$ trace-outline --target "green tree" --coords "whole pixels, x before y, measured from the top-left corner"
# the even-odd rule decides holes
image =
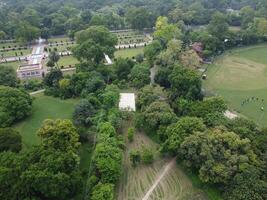
[[[181,31],[177,26],[173,24],[169,24],[168,21],[168,19],[169,18],[160,16],[157,20],[156,23],[156,30],[154,33],[154,37],[159,40],[163,41],[165,45],[171,40],[174,39],[180,39],[181,35]]]
[[[151,44],[147,45],[144,50],[144,54],[148,61],[151,66],[153,66],[154,62],[156,58],[159,54],[163,48],[158,40],[154,40]]]
[[[110,33],[108,29],[104,27],[100,26],[91,26],[91,27],[85,30],[76,33],[76,39],[78,44],[73,50],[74,55],[78,60],[83,61],[94,64],[99,64],[104,58],[104,54],[110,55],[111,59],[114,55],[115,50],[115,46],[117,43],[117,38],[114,34]]]
[[[141,158],[144,164],[151,164],[153,163],[154,157],[152,150],[143,146],[141,154]]]
[[[166,138],[165,137],[165,131],[167,127],[168,126],[173,123],[176,122],[177,118],[173,111],[167,103],[162,101],[156,101],[152,103],[151,103],[141,114],[136,117],[138,127],[144,129],[146,133],[150,134],[154,136],[158,136],[163,142]]]
[[[77,152],[78,148],[80,145],[79,140],[79,136],[75,128],[71,122],[70,120],[59,120],[61,119],[53,120],[49,120],[49,119],[44,121],[42,127],[39,129],[38,134],[41,137],[43,146],[53,148],[62,151],[70,151]]]
[[[126,14],[126,19],[129,24],[130,24],[133,29],[137,29],[141,31],[145,28],[149,28],[152,27],[153,21],[151,14],[144,8],[140,8],[142,7],[138,8],[129,8]]]
[[[218,12],[214,14],[211,21],[210,22],[208,26],[208,30],[210,34],[218,38],[219,39],[224,41],[225,37],[227,34],[229,29],[229,25],[228,25],[226,16],[223,14]]]
[[[12,67],[6,66],[1,66],[0,71],[0,85],[2,85],[12,87],[16,87],[17,85],[17,76],[15,71]]]
[[[129,73],[129,78],[131,82],[132,86],[139,88],[140,88],[150,83],[150,71],[148,66],[141,64],[136,64],[132,69],[130,75]]]
[[[128,141],[133,142],[135,134],[135,129],[132,127],[130,127],[127,132]]]
[[[196,132],[202,132],[205,130],[205,126],[203,122],[200,118],[190,117],[184,117],[179,119],[176,123],[170,125],[166,130],[166,134],[167,138],[165,142],[162,146],[162,150],[165,151],[169,151],[175,154],[177,154],[180,148],[180,146],[185,139],[187,137]]]
[[[202,133],[196,133],[187,137],[181,145],[180,154],[181,158],[184,159],[186,164],[200,170],[199,171],[200,178],[203,182],[216,183],[221,183],[228,184],[232,177],[239,173],[243,171],[250,165],[258,165],[259,163],[257,157],[251,148],[251,142],[247,139],[242,139],[236,134],[232,132],[229,132],[216,129],[212,129]]]
[[[36,27],[31,25],[27,22],[21,22],[18,26],[18,27],[15,34],[16,36],[16,40],[22,43],[26,43],[38,38],[40,34],[40,32],[39,28]]]
[[[195,100],[202,99],[202,96],[201,91],[202,85],[201,80],[198,74],[194,71],[190,69],[184,68],[178,65],[176,66],[175,66],[172,72],[169,77],[169,78],[171,85],[171,89],[172,93],[171,94],[171,98],[173,101],[178,98],[184,98],[190,100]]]
[[[15,130],[11,128],[0,128],[0,152],[5,151],[19,152],[21,150],[22,146],[22,142],[21,135]]]
[[[112,184],[102,184],[100,183],[94,187],[93,190],[91,198],[91,200],[112,200],[116,199],[114,197],[114,185]]]
[[[53,51],[49,53],[49,61],[56,64],[58,67],[58,62],[60,58],[60,56],[58,52],[54,51]]]
[[[32,108],[32,99],[29,94],[24,91],[4,86],[0,86],[0,127],[7,127],[11,125],[15,122],[23,119],[31,114]]]
[[[129,154],[130,159],[132,163],[133,168],[134,167],[136,167],[139,162],[140,164],[141,158],[141,156],[139,151],[137,150],[131,150]]]
[[[127,80],[129,74],[130,74],[132,67],[133,69],[134,63],[131,59],[126,58],[126,59],[121,58],[117,58],[119,59],[115,61],[114,65],[114,69],[115,73],[117,76],[119,80]]]

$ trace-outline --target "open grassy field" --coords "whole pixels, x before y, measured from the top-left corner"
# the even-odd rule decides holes
[[[78,60],[72,56],[65,56],[61,57],[58,63],[59,66],[65,66],[63,67],[71,65],[73,66],[78,63],[80,62]]]
[[[0,67],[3,66],[8,66],[14,69],[14,70],[18,70],[17,69],[21,63],[22,62],[17,61],[17,62],[2,63],[0,63]]]
[[[206,91],[222,96],[228,103],[229,107],[239,113],[252,119],[261,126],[266,126],[267,118],[267,55],[267,44],[236,49],[228,52],[222,56],[218,58],[214,64],[208,67],[207,75],[208,79],[203,83]],[[264,111],[260,111],[263,106]],[[243,104],[246,99],[248,101]]]
[[[126,144],[126,148],[124,156],[123,167],[123,172],[117,193],[118,195],[117,200],[142,200],[155,183],[163,173],[165,174],[148,196],[147,200],[193,200],[191,199],[205,200],[207,199],[206,195],[200,190],[194,187],[193,186],[190,180],[180,168],[176,164],[175,160],[168,158],[162,158],[157,151],[159,146],[148,137],[142,133],[137,133],[134,138],[134,142]],[[141,150],[143,146],[148,147],[152,149],[155,155],[154,163],[150,165],[145,165],[141,164],[136,167],[132,167],[129,157],[129,152],[133,149],[137,150]],[[164,172],[167,167],[170,163],[172,164],[166,173]],[[130,126],[126,124],[125,127],[129,127]],[[126,132],[127,128],[125,128],[124,132]]]
[[[143,54],[144,52],[144,48],[142,47],[138,48],[125,49],[117,50],[115,53],[115,58],[120,58],[118,57],[125,58],[131,58],[139,54]]]
[[[15,125],[15,127],[21,134],[24,147],[27,148],[31,147],[31,146],[39,143],[40,141],[36,133],[42,124],[42,122],[46,119],[58,119],[56,118],[65,119],[71,119],[74,108],[74,106],[77,102],[77,100],[60,100],[60,99],[47,96],[42,95],[44,94],[40,94],[35,96],[35,99],[33,103],[33,111],[31,116],[19,123]]]

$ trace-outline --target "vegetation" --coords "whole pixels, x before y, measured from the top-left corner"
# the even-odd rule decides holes
[[[49,41],[44,50],[48,55],[43,75],[39,80],[17,80],[13,65],[1,64],[0,77],[0,199],[55,199],[59,200],[86,199],[90,200],[139,199],[207,199],[203,191],[207,192],[209,199],[242,200],[263,200],[267,196],[266,179],[266,155],[267,131],[265,127],[266,47],[233,49],[242,46],[253,45],[267,41],[267,29],[266,0],[247,0],[243,1],[231,0],[146,0],[142,1],[126,0],[93,0],[89,2],[82,0],[39,0],[2,0],[0,4],[0,42],[1,62],[7,62],[6,55],[25,56],[35,40],[40,37]],[[121,92],[135,94],[137,103],[135,112],[123,111],[119,109]],[[32,98],[26,91],[33,91],[45,88],[44,94]],[[236,116],[227,116],[232,107],[249,117]],[[107,55],[115,62],[106,66],[105,61]],[[67,69],[75,66],[75,70],[68,74],[62,73]],[[186,169],[192,180],[190,181],[182,169]],[[261,127],[250,119],[261,121]]]

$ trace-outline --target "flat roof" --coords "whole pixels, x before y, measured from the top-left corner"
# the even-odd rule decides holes
[[[135,94],[133,93],[120,93],[120,96],[119,109],[123,111],[136,111],[135,96]]]

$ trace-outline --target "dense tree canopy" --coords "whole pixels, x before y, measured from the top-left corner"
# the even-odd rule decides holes
[[[0,127],[7,127],[11,125],[15,122],[21,120],[26,117],[30,115],[32,110],[32,99],[29,94],[21,90],[13,88],[2,86],[0,86]]]

